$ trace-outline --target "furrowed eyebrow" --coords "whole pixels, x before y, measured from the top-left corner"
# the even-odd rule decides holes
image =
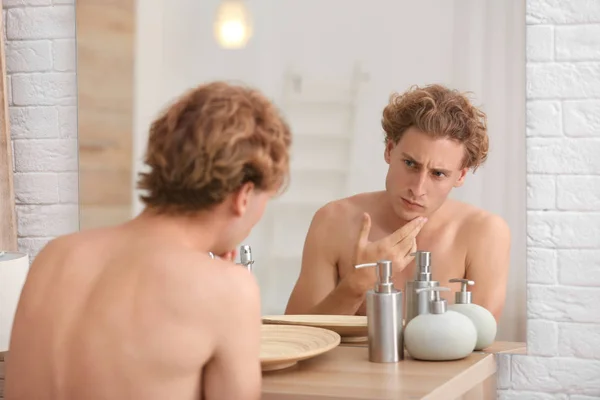
[[[406,153],[401,153],[402,157],[408,159],[418,165],[422,165],[422,164],[415,160],[415,158]]]
[[[418,166],[422,166],[423,164],[415,160],[415,158],[410,155],[406,153],[402,153],[402,156],[407,159],[414,163],[414,164]],[[442,168],[432,168],[434,171],[443,173],[447,175],[451,174],[450,173],[450,171],[446,169]]]
[[[440,172],[446,175],[450,175],[450,171],[449,170],[441,169],[434,169],[434,171],[439,172]]]

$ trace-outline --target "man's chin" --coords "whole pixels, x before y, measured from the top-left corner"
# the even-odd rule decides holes
[[[410,221],[416,218],[421,217],[426,215],[426,211],[423,207],[422,211],[418,211],[406,210],[402,208],[396,210],[396,215],[401,219],[406,221]]]

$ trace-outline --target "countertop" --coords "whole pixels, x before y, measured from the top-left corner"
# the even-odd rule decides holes
[[[525,343],[498,342],[483,351],[474,352],[465,359],[447,362],[425,362],[412,359],[407,355],[402,362],[391,364],[382,364],[368,362],[368,350],[366,345],[349,345],[343,344],[325,354],[303,361],[288,369],[263,373],[263,400],[294,400],[315,399],[330,400],[357,399],[382,400],[386,399],[435,400],[472,399],[482,400],[496,398],[495,378],[497,353],[525,353]]]
[[[263,400],[331,400],[354,399],[382,400],[387,399],[434,400],[471,399],[475,400],[496,399],[494,374],[496,370],[495,353],[526,354],[525,343],[497,342],[482,352],[475,352],[465,359],[451,362],[421,362],[408,358],[396,364],[379,364],[368,362],[368,351],[365,344],[341,345],[329,352],[308,360],[302,361],[295,366],[284,370],[263,373]],[[6,353],[0,353],[0,399],[3,399],[4,373],[4,360]]]

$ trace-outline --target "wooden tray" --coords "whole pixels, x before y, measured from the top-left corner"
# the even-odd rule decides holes
[[[330,330],[319,328],[303,326],[285,325],[262,325],[261,342],[261,352],[260,357],[262,371],[269,371],[278,370],[293,366],[299,361],[314,357],[331,350],[339,345],[341,340],[340,335]]]
[[[334,331],[341,336],[341,342],[346,343],[366,343],[368,334],[367,316],[339,315],[271,315],[269,316],[263,316],[262,320],[264,324],[274,324],[297,325],[317,327]]]

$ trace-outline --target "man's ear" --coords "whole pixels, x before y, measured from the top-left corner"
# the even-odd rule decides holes
[[[384,158],[386,162],[389,166],[390,163],[391,157],[391,152],[393,149],[395,145],[395,143],[391,140],[387,140],[386,143],[384,154]]]
[[[247,182],[240,187],[237,191],[233,193],[232,203],[233,211],[235,215],[240,217],[244,215],[248,207],[248,205],[254,190],[254,184],[251,182]]]
[[[463,185],[467,175],[469,168],[464,168],[460,170],[460,175],[457,181],[455,182],[454,187],[457,188],[462,186]]]

